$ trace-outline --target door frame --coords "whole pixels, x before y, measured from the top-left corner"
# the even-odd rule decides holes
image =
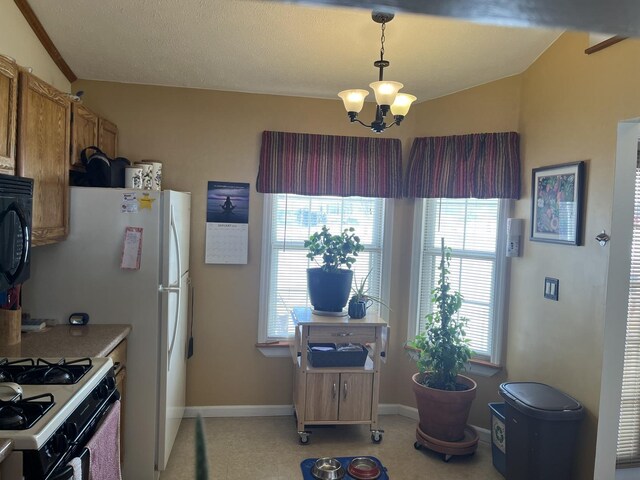
[[[610,479],[637,478],[637,469],[623,469],[616,471],[616,451],[624,359],[624,349],[628,303],[631,246],[633,229],[635,176],[640,135],[640,118],[619,122],[618,128],[611,222],[611,237],[608,269],[606,283],[606,298],[603,340],[603,356],[594,479]]]

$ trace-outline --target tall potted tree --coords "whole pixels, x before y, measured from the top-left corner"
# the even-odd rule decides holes
[[[450,261],[450,249],[446,249],[442,238],[440,272],[437,286],[432,292],[432,301],[436,306],[435,310],[427,316],[426,329],[408,344],[415,352],[419,373],[413,374],[413,387],[419,413],[419,433],[446,442],[457,442],[463,439],[470,408],[476,393],[477,384],[474,380],[460,374],[473,353],[465,336],[466,319],[456,317],[463,298],[459,292],[452,292],[448,277]]]
[[[307,284],[311,303],[316,311],[340,313],[347,303],[351,289],[353,274],[351,267],[359,253],[364,250],[364,246],[360,244],[360,238],[354,233],[355,229],[353,227],[345,229],[338,235],[332,235],[325,224],[319,232],[315,232],[303,244],[308,250],[307,257],[315,261],[320,267],[307,268]],[[317,257],[321,257],[322,262],[318,262]],[[344,265],[348,268],[340,268]]]

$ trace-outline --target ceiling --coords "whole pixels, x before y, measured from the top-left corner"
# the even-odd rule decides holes
[[[380,57],[380,26],[372,21],[370,11],[350,8],[326,7],[243,0],[66,0],[62,2],[30,0],[30,4],[54,43],[75,74],[83,79],[335,99],[338,91],[350,88],[367,88],[378,76],[372,62]],[[398,13],[386,27],[385,58],[392,64],[385,72],[385,79],[404,82],[404,91],[418,96],[418,102],[438,97],[522,72],[560,35],[560,30],[489,26],[424,15]]]

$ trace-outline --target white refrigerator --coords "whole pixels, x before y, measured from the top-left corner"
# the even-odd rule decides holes
[[[124,441],[125,453],[123,476],[124,480],[150,480],[158,477],[160,471],[165,469],[184,411],[186,378],[186,354],[188,330],[190,212],[191,194],[183,192],[71,187],[70,198],[70,233],[67,240],[54,245],[38,247],[32,250],[31,279],[23,287],[23,309],[36,318],[54,318],[64,323],[73,312],[87,312],[90,317],[89,324],[131,324],[133,328],[128,339]],[[122,269],[122,260],[126,227],[142,227],[142,236],[139,269]],[[127,250],[137,249],[136,242],[129,242]]]

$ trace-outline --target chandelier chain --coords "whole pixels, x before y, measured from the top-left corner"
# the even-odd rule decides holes
[[[384,47],[385,39],[385,32],[386,24],[384,21],[381,25],[381,50],[380,48],[381,59],[383,58],[385,51]]]

